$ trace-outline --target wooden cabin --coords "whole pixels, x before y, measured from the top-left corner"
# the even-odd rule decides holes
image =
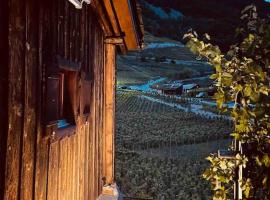
[[[114,181],[114,116],[115,56],[117,52],[123,53],[140,47],[143,35],[139,4],[135,0],[23,0],[2,0],[0,4],[0,104],[0,200],[95,200],[105,194],[117,196],[113,185]]]
[[[161,85],[156,89],[158,90],[160,94],[173,95],[182,95],[183,91],[183,84],[179,83],[175,84],[171,84],[171,83],[169,84],[165,84]]]

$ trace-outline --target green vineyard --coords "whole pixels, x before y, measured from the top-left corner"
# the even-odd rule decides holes
[[[181,111],[158,102],[153,102],[141,97],[140,92],[126,92],[122,91],[117,93],[116,100],[116,179],[118,184],[125,195],[130,196],[144,198],[152,198],[157,200],[196,199],[211,199],[210,186],[201,177],[202,172],[207,168],[208,164],[205,158],[209,153],[214,153],[220,148],[227,148],[230,143],[228,137],[232,127],[226,120],[210,119],[188,112]]]

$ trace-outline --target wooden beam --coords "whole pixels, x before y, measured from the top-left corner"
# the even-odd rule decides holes
[[[104,5],[102,1],[98,0],[93,0],[91,4],[90,4],[94,11],[95,10],[97,12],[98,16],[98,20],[103,30],[105,35],[111,35],[113,34],[113,30],[110,19]]]
[[[107,44],[121,45],[124,44],[124,40],[123,37],[119,36],[120,37],[106,37],[105,42]]]
[[[111,0],[103,0],[105,6],[108,13],[108,15],[110,19],[113,29],[115,35],[119,35],[121,32],[121,27],[119,26],[119,22],[117,16],[116,16],[114,11],[115,11]]]
[[[105,92],[104,121],[104,130],[103,157],[103,163],[104,175],[106,179],[106,184],[112,184],[114,181],[114,144],[115,114],[115,45],[111,44],[105,44],[105,67],[104,82],[105,80],[104,88]]]
[[[113,1],[113,5],[116,11],[117,17],[119,21],[122,31],[126,33],[125,42],[128,50],[130,50],[137,49],[139,45],[136,32],[137,32],[136,28],[134,25],[135,22],[133,18],[133,14],[137,14],[138,13],[133,13],[134,11],[129,3],[129,1],[125,0],[119,0],[117,1]]]

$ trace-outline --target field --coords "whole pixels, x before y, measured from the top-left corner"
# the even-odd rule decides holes
[[[147,47],[141,51],[131,52],[124,56],[118,56],[117,61],[117,85],[128,85],[145,83],[145,82],[158,76],[162,77],[166,77],[170,79],[182,79],[194,77],[203,76],[207,72],[211,72],[212,68],[204,62],[197,60],[195,56],[184,46],[180,43],[176,41],[160,38],[154,37],[149,34],[145,37],[146,44],[148,44],[148,48]],[[177,46],[157,47],[149,48],[153,45],[165,44],[176,45]]]
[[[188,112],[181,111],[158,102],[153,102],[141,97],[141,93],[137,92],[130,92],[118,91],[116,101],[116,177],[117,183],[120,187],[122,192],[127,196],[146,198],[149,197],[156,200],[199,199],[210,199],[210,185],[201,178],[201,174],[208,165],[205,157],[211,153],[215,153],[219,149],[227,148],[229,144],[228,136],[232,127],[228,121],[210,119]]]

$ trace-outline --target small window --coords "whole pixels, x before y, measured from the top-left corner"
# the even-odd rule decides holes
[[[47,93],[46,104],[46,113],[47,125],[56,124],[58,129],[65,128],[70,126],[75,125],[74,112],[73,113],[72,99],[73,93],[72,95],[71,83],[75,73],[66,71],[67,72],[60,73],[56,75],[49,76],[47,79],[47,85],[46,89]]]
[[[78,78],[79,73],[81,69],[81,64],[70,61],[57,56],[56,59],[58,68],[54,65],[48,66],[47,70],[50,75],[46,79],[45,105],[44,113],[45,115],[45,121],[46,131],[50,136],[52,140],[50,141],[56,141],[64,137],[69,136],[75,134],[76,128],[76,118],[80,113],[82,108],[79,103],[81,101],[78,92],[80,91],[77,84]],[[86,113],[88,110],[87,106],[84,108]]]
[[[54,76],[50,76],[47,78],[46,97],[46,120],[48,124],[50,124],[57,123],[63,111],[63,88],[64,82],[63,78],[65,78],[61,75],[52,75]]]

